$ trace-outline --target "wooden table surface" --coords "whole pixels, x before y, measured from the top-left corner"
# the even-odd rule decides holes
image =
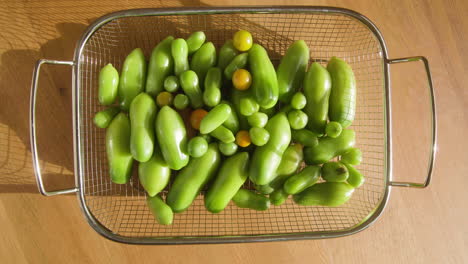
[[[215,1],[200,2],[164,1],[37,1],[2,1],[0,8],[0,84],[0,255],[3,263],[123,263],[127,262],[152,263],[286,263],[468,263],[468,219],[467,200],[468,168],[466,132],[468,128],[467,112],[468,54],[468,1],[449,1],[278,1],[277,4],[307,4],[337,6],[355,10],[369,17],[380,29],[387,43],[390,58],[425,55],[430,61],[438,107],[439,148],[433,180],[427,189],[393,188],[389,204],[381,218],[369,228],[355,235],[336,239],[244,244],[170,246],[137,246],[120,244],[104,239],[88,226],[80,210],[75,195],[44,197],[38,194],[31,164],[28,116],[30,84],[34,63],[38,58],[71,59],[76,42],[87,25],[96,18],[111,11],[140,7],[218,5]],[[428,95],[422,65],[417,64],[407,66],[391,65],[393,106],[394,176],[396,180],[423,181],[426,172],[429,138],[429,112]],[[38,101],[38,132],[40,153],[48,188],[69,187],[73,184],[73,164],[71,106],[71,75],[69,70],[58,67],[41,84]],[[249,5],[254,1],[222,1],[223,5]],[[255,1],[259,5],[272,5],[266,1]]]

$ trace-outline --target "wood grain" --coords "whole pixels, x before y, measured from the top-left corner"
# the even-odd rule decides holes
[[[81,212],[75,196],[43,197],[38,194],[32,170],[28,126],[28,111],[30,84],[34,62],[39,58],[71,59],[76,42],[87,25],[97,17],[116,10],[145,7],[216,5],[249,5],[252,1],[134,1],[21,1],[2,2],[0,9],[0,81],[0,223],[1,229],[0,254],[4,263],[124,263],[129,262],[150,263],[299,263],[309,262],[320,263],[468,263],[468,213],[466,209],[468,173],[465,136],[467,129],[468,69],[465,64],[468,59],[468,1],[278,1],[274,4],[305,4],[339,6],[355,10],[369,17],[380,29],[386,41],[391,58],[419,55],[425,55],[430,61],[437,100],[439,129],[439,149],[433,181],[429,188],[423,190],[399,188],[393,189],[388,207],[380,219],[368,229],[355,235],[338,239],[244,244],[173,246],[136,246],[119,244],[104,239],[88,226]],[[391,65],[393,106],[394,179],[404,181],[423,181],[426,172],[429,137],[429,111],[428,97],[422,65]],[[70,71],[63,67],[47,67],[43,72],[38,100],[39,149],[48,189],[73,186],[73,169]],[[272,1],[255,1],[256,5],[271,5]]]

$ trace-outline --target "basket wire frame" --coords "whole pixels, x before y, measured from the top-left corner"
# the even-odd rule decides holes
[[[84,46],[78,62],[80,66],[78,76],[82,85],[79,89],[80,135],[80,150],[84,198],[88,209],[99,223],[112,233],[124,237],[139,238],[229,237],[234,236],[252,236],[320,232],[332,232],[349,230],[366,220],[379,205],[386,191],[385,152],[385,92],[384,55],[379,41],[368,27],[355,18],[344,14],[324,13],[303,13],[275,14],[214,14],[125,17],[114,19],[96,30]],[[142,48],[147,58],[156,44],[169,35],[185,38],[193,31],[203,30],[209,40],[218,48],[240,28],[250,31],[254,37],[254,41],[263,45],[276,65],[292,41],[303,39],[310,48],[311,60],[325,65],[333,55],[348,61],[354,71],[357,83],[357,104],[355,121],[350,128],[355,129],[357,145],[363,152],[363,162],[357,167],[365,175],[366,183],[355,191],[350,201],[341,206],[332,208],[317,206],[310,207],[298,206],[289,199],[282,206],[272,206],[269,210],[262,212],[239,208],[231,203],[224,211],[218,214],[209,213],[203,206],[203,196],[199,195],[187,212],[175,215],[174,222],[171,226],[163,226],[156,223],[146,204],[146,194],[139,184],[135,164],[131,182],[126,185],[113,184],[110,180],[105,150],[105,131],[95,127],[92,121],[94,114],[104,108],[99,105],[97,92],[99,70],[108,63],[112,63],[119,71],[127,54],[136,47]]]

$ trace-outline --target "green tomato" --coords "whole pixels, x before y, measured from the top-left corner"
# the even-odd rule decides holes
[[[307,102],[305,95],[301,92],[298,92],[294,94],[291,100],[291,104],[292,108],[299,110],[303,109],[305,106]]]
[[[208,148],[208,144],[206,140],[203,138],[198,136],[193,138],[188,142],[188,152],[190,156],[195,157],[199,157],[203,156],[206,152]]]
[[[238,145],[234,142],[226,143],[222,142],[220,143],[219,144],[219,149],[222,154],[226,156],[230,156],[236,153],[238,148]]]
[[[211,110],[206,115],[201,121],[200,124],[200,132],[203,134],[208,134],[223,124],[229,117],[231,113],[231,107],[227,104],[219,104]]]
[[[108,105],[112,104],[115,100],[117,96],[118,91],[119,77],[118,71],[110,63],[101,69],[99,76],[99,89],[98,96],[99,102],[103,105]]]
[[[164,89],[167,91],[172,93],[177,91],[178,90],[180,85],[179,82],[178,78],[176,76],[170,75],[172,76],[168,76],[164,81]]]
[[[176,109],[181,110],[185,109],[189,104],[189,98],[184,94],[177,94],[174,99],[174,101],[173,103]]]
[[[362,159],[362,153],[360,149],[356,148],[352,148],[343,154],[342,155],[340,161],[351,165],[358,165],[361,163]]]
[[[247,208],[259,211],[263,211],[268,209],[270,206],[270,200],[266,197],[264,195],[258,194],[250,190],[245,189],[241,189],[233,196],[232,200],[234,204],[241,208]]]
[[[292,129],[296,129],[297,130],[302,129],[306,126],[308,121],[308,117],[303,111],[299,110],[293,110],[288,113],[288,120],[290,125]]]
[[[158,196],[154,196],[152,197],[148,197],[147,200],[147,204],[155,218],[158,223],[162,225],[168,225],[172,224],[173,220],[173,212],[171,208]]]
[[[265,145],[268,141],[270,137],[270,135],[268,131],[266,129],[257,127],[254,127],[249,130],[249,133],[252,143],[257,146],[261,146]]]
[[[330,138],[335,138],[339,136],[340,135],[342,131],[342,127],[340,123],[333,121],[332,121],[327,124],[325,129],[327,136],[332,137]]]
[[[186,41],[189,55],[190,55],[196,52],[202,46],[206,39],[206,36],[203,31],[198,31],[191,34]]]
[[[245,116],[250,116],[255,113],[259,111],[259,105],[254,99],[249,97],[245,97],[240,100],[240,113]]]
[[[328,162],[324,164],[323,165],[321,171],[323,179],[328,182],[342,182],[346,181],[349,176],[348,170],[346,166],[343,163],[339,162]]]
[[[317,206],[317,205],[334,207],[342,205],[350,199],[354,190],[352,186],[346,183],[342,182],[322,182],[314,185],[299,193],[293,196],[294,203],[305,206]]]
[[[255,127],[263,128],[266,124],[268,121],[268,115],[264,113],[260,112],[257,112],[249,116],[248,117],[247,119],[250,126]]]

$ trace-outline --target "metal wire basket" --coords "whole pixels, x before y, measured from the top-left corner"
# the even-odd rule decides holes
[[[344,236],[363,230],[380,216],[389,198],[391,186],[426,187],[430,182],[435,154],[436,134],[434,94],[427,60],[423,57],[416,57],[392,60],[388,58],[384,40],[375,25],[365,17],[353,11],[338,8],[322,7],[245,7],[247,8],[145,9],[123,11],[106,15],[90,25],[77,45],[73,61],[39,60],[36,66],[31,93],[31,145],[36,176],[40,192],[45,195],[76,193],[86,219],[95,230],[107,238],[121,242],[143,244],[205,243],[241,242],[325,238]],[[105,151],[105,131],[94,126],[92,122],[93,115],[104,108],[97,103],[98,71],[109,62],[119,69],[128,52],[140,46],[148,58],[153,47],[168,35],[185,38],[192,32],[200,30],[205,32],[207,39],[219,47],[239,29],[246,29],[252,33],[255,40],[267,49],[271,58],[277,63],[293,40],[304,39],[310,48],[311,60],[325,64],[330,57],[337,56],[346,60],[353,68],[357,82],[357,104],[356,117],[352,127],[356,132],[357,144],[363,154],[363,162],[358,169],[365,175],[366,183],[356,190],[351,200],[342,206],[334,208],[317,206],[313,207],[298,206],[289,200],[283,205],[261,212],[238,208],[231,205],[221,214],[211,214],[205,210],[201,194],[186,212],[176,215],[173,226],[162,226],[157,224],[146,205],[144,189],[139,188],[138,177],[132,177],[132,181],[126,185],[113,184],[110,180]],[[427,178],[423,184],[392,182],[392,150],[389,63],[422,60],[426,68],[430,91],[432,112],[432,147]],[[62,64],[73,66],[73,114],[76,188],[54,191],[46,191],[42,180],[36,146],[35,117],[36,90],[40,67],[43,63]]]

